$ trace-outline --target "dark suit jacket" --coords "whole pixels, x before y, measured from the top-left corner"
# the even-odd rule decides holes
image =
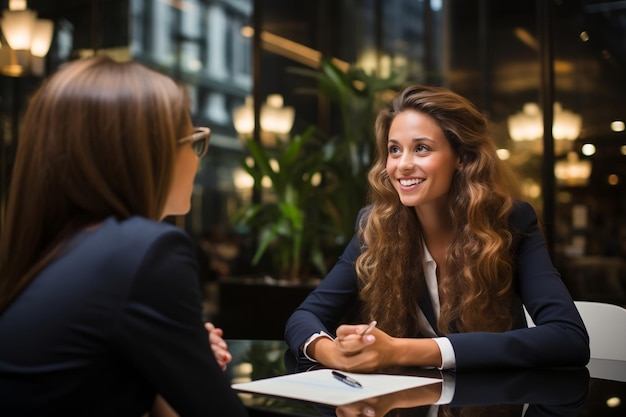
[[[231,391],[229,382],[215,361],[202,320],[201,298],[192,243],[183,231],[171,225],[136,217],[123,221],[108,219],[96,230],[81,233],[68,244],[65,253],[44,269],[9,308],[0,315],[0,414],[14,417],[31,415],[138,416],[150,408],[156,393],[161,393],[183,416],[216,415],[243,416],[247,414],[237,396]]]
[[[551,261],[532,206],[525,202],[516,202],[510,221],[511,228],[514,238],[515,273],[514,280],[517,302],[511,307],[518,319],[514,330],[500,333],[477,332],[469,333],[454,333],[446,335],[454,348],[457,370],[493,367],[585,366],[589,359],[589,338],[581,318],[566,287]],[[360,247],[354,236],[334,267],[315,290],[308,296],[287,321],[285,337],[290,349],[299,361],[307,362],[301,350],[304,342],[312,335],[322,330],[332,334],[348,310],[353,309],[357,302],[359,288],[354,264],[360,253]],[[529,329],[520,314],[523,303],[526,307],[537,326]]]

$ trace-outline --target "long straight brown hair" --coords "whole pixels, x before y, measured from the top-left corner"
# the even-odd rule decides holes
[[[123,219],[136,215],[156,220],[160,219],[170,186],[177,147],[176,140],[192,131],[188,96],[184,88],[166,76],[133,62],[117,62],[107,57],[91,57],[69,63],[45,81],[31,98],[23,118],[10,190],[5,228],[0,241],[0,312],[4,310],[46,265],[58,255],[64,241],[81,229],[112,216]]]

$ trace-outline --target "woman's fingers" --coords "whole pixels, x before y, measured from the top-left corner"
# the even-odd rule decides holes
[[[232,360],[232,356],[228,350],[228,346],[222,337],[223,335],[223,330],[220,328],[216,328],[211,322],[205,323],[205,327],[209,334],[209,342],[214,355],[217,361],[219,366],[224,370],[227,364]]]

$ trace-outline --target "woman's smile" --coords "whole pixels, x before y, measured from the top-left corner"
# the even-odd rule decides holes
[[[398,180],[400,181],[399,182],[402,187],[406,189],[416,188],[412,186],[417,186],[425,181],[425,179],[421,178],[411,178],[405,179],[407,178],[402,178]]]

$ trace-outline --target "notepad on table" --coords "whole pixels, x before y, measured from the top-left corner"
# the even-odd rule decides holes
[[[239,391],[295,399],[322,404],[337,406],[348,404],[365,399],[434,383],[441,382],[442,379],[413,376],[378,374],[365,374],[342,372],[360,382],[362,387],[358,388],[347,385],[333,377],[331,369],[319,369],[312,371],[285,375],[256,380],[249,382],[232,384],[232,388]]]

